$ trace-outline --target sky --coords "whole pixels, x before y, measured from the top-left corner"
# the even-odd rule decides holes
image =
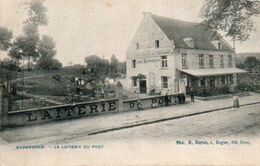
[[[77,64],[84,64],[84,57],[91,55],[97,55],[109,59],[114,54],[119,60],[124,61],[126,50],[138,27],[139,26],[143,16],[143,12],[150,12],[157,15],[188,21],[197,22],[203,21],[199,16],[199,11],[203,4],[203,0],[115,0],[45,0],[44,4],[48,9],[47,13],[49,22],[47,26],[41,27],[40,33],[48,35],[52,37],[56,43],[56,49],[57,51],[56,58],[64,64],[62,65]],[[23,22],[26,17],[26,12],[23,4],[24,0],[0,0],[0,26],[4,26],[13,31],[14,36],[19,36],[22,32]],[[260,52],[260,44],[259,40],[260,36],[260,19],[255,19],[255,27],[256,31],[252,33],[251,38],[247,41],[242,43],[238,42],[236,46],[236,52]],[[4,58],[6,53],[2,51],[0,54],[0,58]]]

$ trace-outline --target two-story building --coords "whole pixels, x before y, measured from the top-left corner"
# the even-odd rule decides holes
[[[207,87],[216,88],[225,85],[229,86],[232,91],[237,84],[236,74],[246,71],[236,68],[235,61],[235,53],[232,47],[216,32],[206,27],[199,23],[188,22],[159,16],[148,13],[144,13],[144,17],[127,50],[126,56],[127,62],[127,87],[132,91],[138,93],[148,93],[152,91],[159,91],[163,93],[167,92],[170,93],[184,92],[191,87],[195,88],[200,87]]]

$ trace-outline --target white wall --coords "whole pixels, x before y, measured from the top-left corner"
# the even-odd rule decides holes
[[[156,89],[161,89],[162,85],[161,84],[161,76],[165,76],[169,77],[168,84],[169,90],[173,90],[173,86],[172,83],[175,78],[174,58],[172,52],[172,43],[165,35],[162,31],[152,19],[148,14],[145,14],[142,22],[127,50],[127,85],[130,90],[134,90],[139,91],[139,87],[134,89],[131,85],[132,85],[131,77],[136,76],[139,74],[142,74],[146,76],[147,88],[147,93],[151,89],[149,77],[149,73],[153,72],[155,76],[155,81]],[[161,56],[167,56],[167,60],[168,66],[167,68],[161,68]],[[155,48],[155,40],[159,40],[160,46],[159,48]],[[136,68],[132,68],[132,61],[134,58],[136,61]],[[136,49],[136,43],[139,43],[139,50]]]

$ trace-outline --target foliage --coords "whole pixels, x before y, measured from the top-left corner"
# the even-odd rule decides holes
[[[225,94],[227,94],[231,93],[229,87],[229,85],[222,85],[224,86],[214,88],[206,87],[200,87],[194,88],[194,95],[196,96],[200,96],[204,97],[213,96]],[[190,94],[190,92],[186,92],[189,94]]]
[[[100,81],[104,82],[105,78],[109,77],[113,79],[115,79],[119,77],[122,73],[125,73],[126,67],[125,63],[120,62],[116,57],[115,55],[112,55],[110,64],[109,61],[105,59],[101,59],[99,56],[95,55],[90,55],[92,56],[87,56],[85,59],[86,65],[87,63],[86,71],[93,79],[94,80],[102,80]]]
[[[27,3],[26,4],[27,13],[28,13],[26,21],[24,22],[25,24],[23,28],[23,36],[19,38],[23,38],[23,40],[16,40],[17,42],[21,42],[23,43],[19,43],[14,47],[17,49],[12,49],[12,54],[9,55],[16,55],[12,57],[19,57],[17,52],[15,52],[15,50],[19,50],[19,46],[21,47],[20,49],[22,53],[21,56],[28,59],[28,70],[30,67],[30,62],[31,58],[35,61],[36,59],[40,57],[38,50],[39,35],[38,30],[38,26],[43,25],[47,25],[47,14],[46,16],[47,9],[43,4],[43,0],[32,0]]]
[[[2,50],[6,51],[11,45],[11,39],[13,34],[11,33],[13,32],[4,27],[0,27],[0,50]]]
[[[39,54],[37,48],[37,44],[39,40],[39,36],[37,28],[34,24],[26,24],[23,29],[24,34],[21,36],[17,37],[15,41],[14,41],[9,53],[8,54],[9,56],[18,60],[23,58],[27,58],[28,60],[28,69],[30,66],[29,67],[31,58],[32,59],[35,60],[39,57]]]
[[[87,62],[87,67],[86,69],[87,71],[93,79],[98,80],[104,80],[107,76],[109,73],[110,65],[109,67],[109,62],[108,60],[102,59],[99,56],[93,55],[89,56],[88,55],[85,59],[86,64]]]
[[[37,69],[46,70],[54,70],[61,69],[62,67],[62,65],[58,60],[54,59],[54,57],[56,53],[55,47],[55,43],[52,38],[46,35],[43,35],[41,41],[39,42],[38,49],[40,57],[38,61],[37,62],[36,67]]]
[[[33,58],[35,61],[39,56],[39,54],[37,48],[37,44],[39,40],[39,36],[37,28],[34,24],[26,24],[23,29],[24,33],[24,47],[22,48],[23,50],[24,55],[25,59],[27,56],[28,60],[28,63],[30,63],[30,58]]]
[[[237,53],[236,56],[236,62],[237,64],[244,63],[245,59],[250,56],[254,56],[255,57],[259,60],[260,60],[260,53],[258,52],[249,52],[245,53]]]
[[[4,59],[3,61],[0,61],[0,67],[1,83],[11,81],[14,77],[15,79],[16,74],[15,74],[19,69],[19,68],[16,62],[13,61],[8,59]]]
[[[49,56],[53,57],[55,56],[57,51],[55,49],[55,43],[53,39],[49,36],[45,35],[43,35],[41,41],[40,41],[38,46],[38,50],[40,54],[40,56]]]
[[[47,25],[48,21],[46,13],[47,12],[47,8],[43,5],[44,0],[31,0],[30,2],[26,3],[27,9],[28,17],[25,22],[26,24],[30,23],[38,26],[39,25]]]
[[[51,37],[44,35],[40,38],[38,30],[39,25],[47,25],[47,15],[46,17],[47,8],[43,5],[43,1],[39,0],[31,0],[30,2],[26,3],[27,7],[28,15],[23,28],[23,34],[16,38],[14,41],[8,54],[12,58],[17,60],[26,59],[28,60],[28,71],[31,66],[31,59],[34,61],[38,61],[36,66],[38,69],[49,70],[60,69],[62,66],[60,62],[54,58],[56,52],[55,47],[55,43]]]
[[[111,68],[111,73],[112,73],[115,75],[113,75],[114,77],[118,75],[115,74],[113,73],[126,73],[126,64],[125,62],[121,62],[117,59],[115,55],[112,55],[111,58],[111,64],[110,62]]]
[[[251,31],[253,31],[253,26],[254,22],[252,17],[257,16],[260,12],[260,2],[255,0],[206,0],[204,6],[202,7],[200,15],[204,18],[205,24],[209,27],[216,30],[220,30],[225,32],[227,36],[231,37],[235,40],[239,40],[242,41],[247,40],[249,36]]]
[[[237,89],[240,91],[253,91],[251,92],[259,91],[260,89],[260,73],[244,73],[246,74],[242,74],[238,75],[238,82]]]
[[[110,77],[114,79],[118,76],[117,72],[118,74],[118,66],[119,62],[117,58],[116,59],[115,55],[112,55],[111,59],[110,68]]]
[[[241,68],[246,70],[250,72],[243,74],[239,74],[238,77],[238,84],[237,89],[240,91],[251,91],[255,92],[260,90],[260,62],[257,58],[253,56],[250,56],[245,59],[245,60],[240,66]]]
[[[248,71],[252,73],[253,71],[258,72],[260,72],[260,61],[255,57],[249,56],[251,57],[247,57],[244,62],[243,64],[243,68]]]
[[[41,56],[37,62],[36,67],[36,69],[45,70],[58,70],[62,68],[62,64],[56,59],[54,59],[50,56]]]
[[[38,78],[30,81],[28,80],[25,81],[25,84],[24,88],[21,82],[18,82],[18,89],[19,91],[23,91],[23,90],[27,92],[28,93],[40,95],[49,95],[58,96],[62,96],[66,94],[66,89],[64,89],[64,87],[55,85],[58,83],[51,81],[51,79],[42,78]],[[43,81],[44,83],[44,84],[42,83]]]
[[[21,60],[24,55],[23,52],[24,44],[25,46],[24,38],[20,36],[21,37],[17,37],[13,43],[8,53],[8,57],[9,55],[12,59]]]
[[[17,77],[17,72],[19,69],[19,68],[16,62],[15,62],[11,60],[5,59],[2,61],[0,61],[0,84],[4,85],[5,89],[4,97],[11,97],[11,96],[16,94],[16,87],[15,83],[11,83],[13,82],[11,81]]]

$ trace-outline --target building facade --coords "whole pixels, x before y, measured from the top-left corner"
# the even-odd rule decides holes
[[[244,71],[235,67],[235,53],[233,49],[219,34],[212,30],[205,28],[202,24],[182,21],[178,20],[154,15],[150,13],[144,13],[144,17],[127,50],[126,56],[127,62],[127,86],[130,91],[138,93],[146,93],[148,94],[153,92],[170,93],[170,94],[189,91],[192,88],[196,89],[201,88],[207,89],[205,88],[215,89],[220,87],[227,86],[231,92],[236,86],[236,74]]]

